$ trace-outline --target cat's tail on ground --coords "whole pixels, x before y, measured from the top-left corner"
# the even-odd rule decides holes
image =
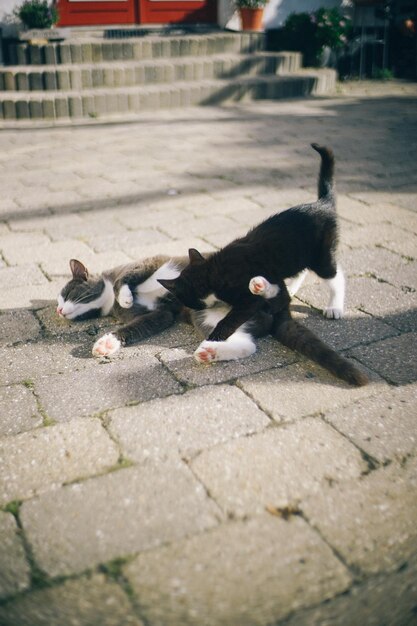
[[[272,330],[272,335],[284,345],[306,356],[323,367],[337,377],[355,386],[364,386],[369,382],[368,377],[350,362],[325,344],[312,332],[307,328],[291,318],[287,312],[275,318]]]
[[[311,145],[313,149],[319,153],[321,157],[321,162],[318,180],[318,199],[334,201],[335,194],[334,175],[334,165],[335,161],[333,151],[329,148],[325,146],[321,146],[316,143],[312,143]]]

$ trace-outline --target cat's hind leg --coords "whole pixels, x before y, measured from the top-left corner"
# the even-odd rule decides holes
[[[194,353],[194,358],[200,363],[208,363],[216,361],[224,361],[235,360],[248,357],[256,351],[256,345],[252,336],[241,328],[236,331],[226,341],[211,341],[207,340],[203,341]]]
[[[120,340],[112,333],[107,333],[96,341],[92,349],[92,355],[98,358],[103,357],[107,357],[115,354],[120,348],[122,344]]]
[[[277,296],[280,290],[279,286],[275,284],[271,284],[265,277],[261,276],[256,276],[251,279],[249,283],[249,289],[252,294],[257,295],[263,297],[267,299],[271,299]]]
[[[345,280],[343,272],[338,265],[334,278],[324,279],[330,291],[330,297],[328,305],[325,308],[323,312],[325,316],[330,319],[342,319],[344,312],[345,286]]]

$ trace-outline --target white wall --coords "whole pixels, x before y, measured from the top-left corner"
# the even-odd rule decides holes
[[[13,26],[15,19],[13,15],[13,9],[20,5],[22,0],[0,0],[0,26],[2,29],[4,35],[14,34],[15,27]]]

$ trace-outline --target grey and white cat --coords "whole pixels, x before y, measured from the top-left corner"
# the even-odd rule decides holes
[[[93,277],[83,263],[73,258],[70,262],[72,278],[63,288],[57,298],[57,312],[59,316],[72,321],[79,321],[97,317],[111,315],[125,324],[113,331],[105,334],[96,341],[92,349],[95,357],[112,356],[124,345],[131,345],[154,335],[171,326],[181,315],[188,320],[206,337],[230,310],[230,306],[217,300],[201,312],[190,311],[181,305],[158,281],[161,276],[176,278],[188,263],[188,258],[157,256],[117,267]],[[201,363],[245,358],[256,351],[255,339],[269,333],[273,317],[267,307],[239,328],[225,342],[202,342],[194,353],[195,359]],[[249,288],[254,294],[262,296],[267,300],[277,294],[278,286],[269,284],[264,277],[256,277],[251,280]],[[301,281],[299,276],[289,289],[292,294]]]
[[[116,267],[97,276],[92,276],[82,262],[72,259],[70,263],[72,278],[63,288],[57,298],[57,314],[68,320],[84,320],[96,317],[112,315],[124,325],[106,334],[95,342],[92,351],[94,356],[109,356],[117,352],[122,345],[133,344],[154,335],[171,326],[179,316],[184,307],[158,283],[158,278],[167,274],[175,278],[187,263],[187,259],[171,259],[163,255]]]

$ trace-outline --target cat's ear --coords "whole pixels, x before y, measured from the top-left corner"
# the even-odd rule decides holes
[[[75,259],[71,259],[70,262],[70,268],[74,279],[78,278],[86,281],[88,278],[88,271],[86,267],[79,261]]]
[[[196,249],[192,248],[188,251],[189,256],[189,260],[191,265],[202,264],[205,260],[204,258]]]
[[[175,287],[176,281],[176,279],[157,279],[158,282],[166,289],[171,292],[173,292]]]

